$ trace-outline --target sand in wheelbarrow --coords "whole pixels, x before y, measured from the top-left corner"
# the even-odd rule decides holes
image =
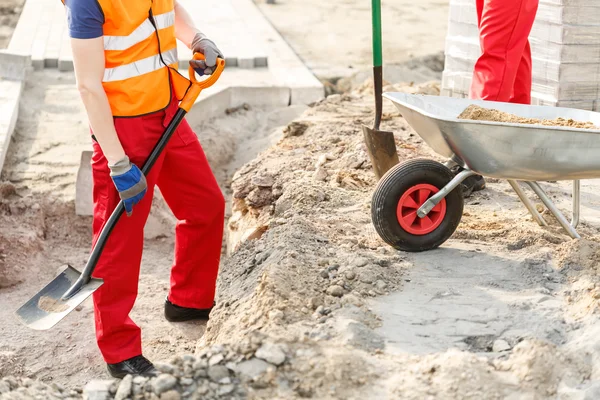
[[[485,121],[513,123],[552,126],[559,126],[586,129],[600,129],[591,122],[583,122],[570,119],[558,118],[551,120],[544,120],[532,118],[526,118],[493,109],[488,109],[473,105],[469,105],[458,117],[458,119]]]

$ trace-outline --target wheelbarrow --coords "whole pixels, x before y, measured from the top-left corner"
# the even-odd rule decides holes
[[[434,151],[448,160],[444,164],[431,160],[410,160],[393,166],[379,181],[372,198],[372,219],[375,229],[383,240],[396,249],[412,252],[425,251],[438,247],[451,237],[461,221],[464,203],[460,185],[467,177],[478,174],[488,177],[507,180],[536,222],[542,226],[548,226],[546,221],[523,191],[521,183],[530,187],[572,239],[580,237],[576,230],[580,213],[580,180],[600,178],[600,130],[565,127],[464,120],[456,118],[471,104],[493,109],[528,118],[547,119],[563,118],[591,122],[600,127],[600,113],[574,109],[526,105],[399,93],[385,93],[384,97],[392,101],[409,124]],[[537,182],[573,180],[573,206],[571,220],[564,216]],[[455,176],[449,169],[458,164],[465,169]]]

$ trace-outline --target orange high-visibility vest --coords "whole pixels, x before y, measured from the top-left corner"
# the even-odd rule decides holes
[[[144,115],[164,109],[168,106],[172,98],[171,87],[175,90],[176,97],[181,100],[191,85],[190,81],[178,72],[178,62],[175,23],[174,0],[97,0],[105,16],[103,28],[105,59],[105,70],[103,80],[103,86],[108,98],[113,116],[118,117],[128,117]]]

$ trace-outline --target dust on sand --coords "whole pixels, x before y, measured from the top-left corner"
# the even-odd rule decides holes
[[[0,0],[0,49],[6,48],[8,45],[12,36],[13,31],[18,21],[24,2],[24,0]]]
[[[582,122],[571,119],[558,118],[551,120],[544,120],[532,118],[527,118],[521,117],[508,113],[492,109],[483,108],[476,105],[469,105],[458,117],[457,119],[487,121],[535,125],[554,126],[559,126],[586,129],[600,129],[591,122]]]
[[[69,308],[68,304],[64,303],[61,299],[55,299],[48,296],[41,296],[38,301],[38,306],[40,309],[49,313],[59,313],[68,310]]]

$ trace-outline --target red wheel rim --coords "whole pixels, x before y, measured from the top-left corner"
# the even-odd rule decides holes
[[[430,233],[437,229],[444,219],[446,212],[446,200],[444,199],[433,208],[424,218],[420,218],[417,214],[418,210],[427,200],[440,190],[431,184],[419,184],[410,188],[403,194],[398,203],[397,208],[397,218],[400,225],[406,232],[415,235],[425,235]]]

